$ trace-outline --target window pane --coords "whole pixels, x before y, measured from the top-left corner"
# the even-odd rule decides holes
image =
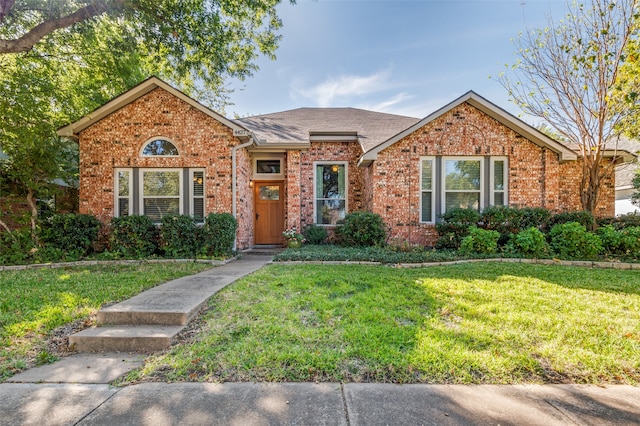
[[[193,196],[198,197],[200,197],[204,195],[204,172],[200,171],[194,171],[193,174]]]
[[[454,193],[448,192],[450,193],[446,193],[446,202],[445,211],[448,211],[452,209],[457,207],[471,209],[479,210],[480,202],[480,193],[474,192],[474,193],[452,192]]]
[[[345,200],[316,200],[316,223],[321,224],[328,224],[333,225],[345,217]]]
[[[171,142],[162,139],[158,139],[150,142],[144,147],[142,154],[144,156],[175,156],[179,155],[177,148]]]
[[[499,206],[503,206],[505,205],[504,200],[504,192],[498,192],[494,193],[494,205]]]
[[[180,172],[176,171],[145,171],[143,174],[143,196],[180,196]]]
[[[421,220],[423,222],[432,222],[432,192],[422,192],[422,208],[421,213],[422,211]]]
[[[278,185],[263,185],[259,187],[259,200],[271,200],[276,201],[280,199],[279,194],[280,189]]]
[[[494,164],[494,190],[500,191],[504,190],[504,161],[496,161],[492,164]]]
[[[193,201],[193,215],[194,219],[198,222],[202,221],[204,217],[204,199],[202,198],[195,198]]]
[[[281,174],[281,164],[280,160],[256,160],[256,172],[263,174]]]
[[[165,215],[172,214],[179,214],[179,198],[144,198],[144,215],[150,217],[155,222],[160,222]]]
[[[337,165],[318,165],[316,172],[317,198],[323,198],[344,199],[346,194],[345,177],[345,166],[336,164]]]
[[[118,196],[129,196],[129,192],[130,172],[128,171],[119,171],[118,174]]]
[[[421,175],[422,183],[422,190],[432,190],[432,160],[423,160],[422,163],[422,177]]]
[[[118,201],[118,216],[120,217],[129,215],[129,199],[127,198],[119,198]]]
[[[480,190],[480,160],[445,160],[445,190]]]

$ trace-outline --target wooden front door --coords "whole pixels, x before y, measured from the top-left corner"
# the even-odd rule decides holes
[[[283,241],[282,233],[284,229],[284,186],[283,182],[254,182],[255,213],[254,224],[256,245],[269,244],[281,244]]]

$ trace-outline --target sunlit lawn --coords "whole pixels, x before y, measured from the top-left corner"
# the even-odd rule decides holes
[[[141,369],[130,374],[126,381],[153,380],[182,381],[350,381],[453,383],[542,383],[557,382],[638,384],[640,380],[640,276],[638,272],[524,264],[475,263],[420,269],[397,269],[383,266],[335,265],[269,266],[223,290],[210,301],[210,309],[203,318],[203,329],[193,342],[176,346],[170,352],[150,357]]]
[[[87,318],[103,304],[128,298],[143,290],[174,278],[195,273],[211,266],[192,263],[167,263],[161,264],[118,265],[93,267],[77,267],[65,269],[34,269],[19,271],[0,271],[0,381],[27,366],[31,358],[44,363],[51,360],[51,356],[42,345],[49,333],[55,328],[78,319]]]

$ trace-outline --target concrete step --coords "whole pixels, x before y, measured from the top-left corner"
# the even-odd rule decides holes
[[[142,325],[144,326],[112,326],[94,327],[86,329],[69,337],[69,345],[72,350],[83,352],[152,352],[169,348],[175,336],[182,330],[183,326]]]
[[[193,309],[193,312],[185,312],[181,311],[175,312],[163,311],[137,311],[117,310],[117,308],[110,310],[108,308],[98,311],[96,318],[97,324],[101,326],[118,325],[133,325],[137,326],[150,325],[175,326],[183,326],[187,324],[189,319],[201,308],[198,306]]]

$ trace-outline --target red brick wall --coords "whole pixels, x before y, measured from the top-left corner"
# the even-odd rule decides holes
[[[309,149],[300,153],[299,182],[301,200],[299,210],[299,225],[295,213],[296,206],[292,206],[293,211],[288,214],[289,218],[287,223],[291,226],[296,226],[302,229],[308,224],[314,223],[314,162],[347,161],[348,165],[347,213],[363,210],[364,201],[363,190],[364,169],[357,167],[357,162],[362,153],[360,145],[356,142],[312,142]],[[290,193],[289,204],[296,204],[295,198]],[[296,168],[288,169],[288,174],[296,174]],[[295,183],[295,177],[288,177],[288,182]],[[288,165],[294,166],[293,161],[289,160]]]
[[[577,162],[560,164],[558,155],[531,142],[470,105],[465,103],[448,112],[378,154],[378,158],[373,164],[372,176],[373,186],[373,212],[380,214],[391,229],[391,238],[408,241],[413,244],[433,245],[437,238],[434,226],[420,223],[420,191],[419,160],[421,156],[508,156],[508,203],[513,206],[545,207],[557,211],[579,208],[579,166]],[[602,205],[612,206],[603,209],[612,213],[614,192],[610,181],[606,193],[601,200]]]
[[[232,181],[231,148],[241,143],[234,135],[231,129],[162,89],[158,88],[113,113],[80,133],[80,183],[79,212],[95,215],[103,221],[108,221],[114,214],[114,168],[147,167],[167,168],[172,167],[200,167],[205,169],[206,212],[232,212],[231,185]],[[140,157],[140,151],[143,145],[153,137],[165,137],[175,144],[180,154],[178,158]],[[240,210],[239,237],[244,244],[251,239],[246,222],[246,206],[253,203],[250,199],[244,199],[238,205]],[[246,180],[248,189],[249,161],[240,153],[238,170],[242,180]]]
[[[301,197],[302,197],[300,180],[301,178],[301,151],[288,151],[286,157],[286,178],[285,182],[286,190],[286,199],[285,218],[286,228],[290,229],[294,228],[300,230],[302,229],[301,224]],[[313,197],[313,191],[310,196]]]

